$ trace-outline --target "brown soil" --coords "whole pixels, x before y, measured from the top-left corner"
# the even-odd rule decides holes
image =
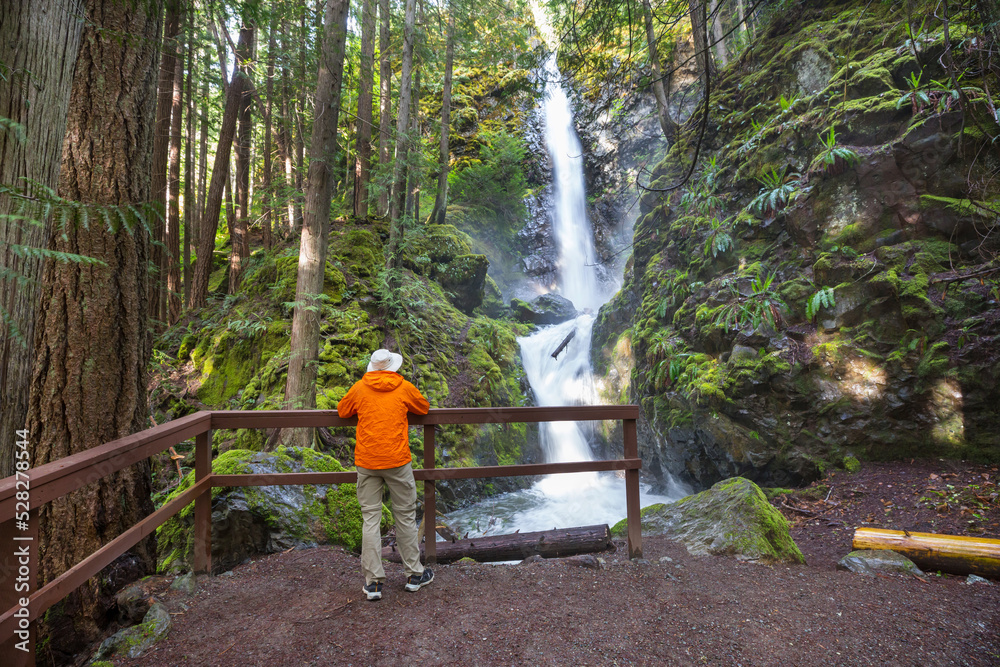
[[[115,660],[114,665],[362,665],[431,664],[496,665],[1000,665],[1000,584],[970,583],[963,577],[930,573],[923,577],[895,575],[868,577],[836,570],[836,561],[848,552],[854,528],[869,525],[929,532],[1000,537],[997,467],[926,460],[907,464],[866,464],[855,474],[839,471],[809,488],[773,500],[794,523],[792,534],[808,560],[805,566],[767,566],[720,557],[691,557],[683,546],[657,536],[644,538],[644,561],[629,562],[623,544],[603,555],[600,570],[579,566],[570,559],[508,565],[461,563],[435,567],[435,582],[414,595],[403,591],[404,577],[399,565],[389,564],[386,594],[380,602],[365,602],[357,557],[339,548],[322,547],[267,556],[235,569],[231,575],[201,579],[198,593],[191,597],[158,586],[175,620],[170,635],[139,660]]]

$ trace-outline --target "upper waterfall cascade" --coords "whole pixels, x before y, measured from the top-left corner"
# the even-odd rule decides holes
[[[545,124],[544,135],[552,166],[552,228],[559,250],[557,292],[570,300],[581,314],[573,320],[542,328],[530,336],[519,338],[522,360],[537,405],[551,406],[596,404],[598,399],[593,382],[590,359],[592,329],[597,311],[616,292],[618,284],[602,280],[588,215],[585,186],[583,148],[575,130],[571,105],[561,80],[554,53],[544,65],[546,89],[540,112]],[[624,481],[611,474],[577,473],[546,476],[527,491],[507,494],[450,514],[451,521],[474,534],[503,532],[516,529],[529,531],[606,522],[614,523],[625,517]],[[589,423],[553,422],[540,424],[541,441],[547,462],[593,461]],[[664,502],[674,499],[641,494],[643,503]],[[575,332],[570,342],[556,358],[553,353],[571,332]]]

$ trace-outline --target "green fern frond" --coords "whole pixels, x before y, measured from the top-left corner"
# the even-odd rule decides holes
[[[64,263],[75,263],[84,265],[99,266],[107,266],[105,262],[97,258],[71,253],[62,252],[48,249],[22,245],[11,245],[9,248],[13,254],[26,259],[52,260]]]

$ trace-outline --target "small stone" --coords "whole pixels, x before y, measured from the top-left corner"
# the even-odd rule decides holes
[[[969,574],[966,580],[966,585],[979,584],[983,584],[988,586],[992,586],[992,583],[988,580],[984,578],[973,574]]]
[[[652,564],[647,559],[641,558],[634,558],[630,560],[638,566],[648,566]]]
[[[233,577],[235,573],[231,570],[230,570],[217,575],[220,577]]]
[[[188,595],[194,595],[197,591],[198,585],[194,573],[189,572],[176,578],[170,586],[170,589],[180,591]]]
[[[600,564],[595,556],[588,554],[566,557],[563,561],[568,564],[591,569],[600,569]]]
[[[535,563],[543,561],[543,557],[537,554],[528,557],[522,560],[518,565],[523,565]]]
[[[920,576],[924,574],[911,560],[902,555],[890,550],[858,550],[851,552],[837,563],[837,569],[850,571],[855,573],[870,575],[880,572],[890,572]]]
[[[663,564],[673,562],[672,558],[668,556],[664,556],[659,559],[659,563]]]

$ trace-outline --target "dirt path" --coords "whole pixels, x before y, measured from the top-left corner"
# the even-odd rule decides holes
[[[470,563],[435,567],[435,583],[415,594],[403,592],[404,576],[397,565],[389,565],[387,592],[382,602],[364,602],[357,558],[339,548],[324,547],[268,556],[234,569],[232,575],[201,579],[198,593],[191,597],[170,590],[162,595],[175,616],[171,634],[140,660],[115,660],[114,665],[382,665],[415,664],[509,665],[1000,665],[1000,585],[968,584],[965,578],[945,575],[865,577],[835,570],[835,560],[847,552],[855,525],[892,525],[889,521],[936,523],[938,528],[968,527],[968,513],[920,502],[937,481],[974,490],[993,502],[978,512],[985,525],[971,525],[988,536],[1000,536],[1000,513],[992,481],[996,468],[933,463],[866,467],[852,477],[839,473],[824,481],[826,487],[774,501],[798,508],[793,534],[808,559],[805,566],[765,566],[717,557],[691,557],[682,546],[662,538],[646,537],[643,562],[629,562],[622,543],[616,552],[600,554],[604,564],[597,570],[558,560],[504,566]]]

